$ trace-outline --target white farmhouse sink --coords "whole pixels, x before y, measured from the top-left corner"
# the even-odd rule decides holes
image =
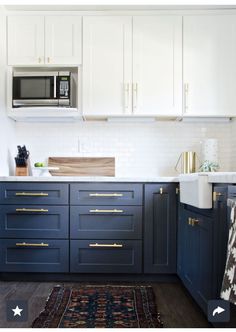
[[[182,174],[179,176],[180,188],[180,202],[199,208],[205,209],[212,208],[212,184],[208,182],[208,173],[192,173],[190,174]]]

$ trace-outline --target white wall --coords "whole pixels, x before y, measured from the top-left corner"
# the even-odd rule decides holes
[[[39,161],[45,161],[48,156],[74,156],[78,155],[105,156],[116,156],[116,176],[157,176],[155,175],[167,176],[176,174],[174,167],[180,153],[186,150],[195,150],[200,156],[200,141],[204,138],[217,138],[219,141],[219,161],[222,171],[231,171],[233,167],[231,139],[231,133],[234,124],[228,123],[196,123],[168,122],[140,123],[131,123],[84,122],[80,123],[68,124],[57,123],[51,124],[17,123],[16,128],[17,142],[21,144],[26,144],[31,152],[31,158],[32,162]]]
[[[0,175],[7,175],[12,174],[13,170],[13,153],[15,142],[15,137],[14,122],[8,118],[7,119],[6,112],[6,19],[4,9],[0,5]]]

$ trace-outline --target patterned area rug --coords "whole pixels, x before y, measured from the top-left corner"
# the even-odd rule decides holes
[[[107,286],[88,285],[90,286],[80,286],[71,288],[67,287],[59,286],[54,287],[47,301],[45,309],[35,320],[32,325],[33,328],[154,328],[163,327],[155,302],[155,296],[151,286],[117,286],[111,285]]]

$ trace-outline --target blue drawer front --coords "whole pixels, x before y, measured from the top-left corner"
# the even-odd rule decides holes
[[[112,239],[116,238],[121,239],[142,239],[142,207],[138,206],[119,206],[119,208],[116,206],[96,206],[72,206],[70,209],[70,238],[75,239],[89,239],[93,238],[100,239]]]
[[[72,205],[142,205],[142,184],[135,184],[101,183],[96,183],[84,184],[70,184],[70,200]]]
[[[70,240],[70,272],[75,273],[142,273],[142,241],[134,240],[96,240]],[[115,244],[122,247],[111,247]]]
[[[68,238],[69,222],[69,206],[57,206],[25,205],[22,206],[18,205],[0,205],[0,237],[5,238],[19,238],[23,237],[28,238],[59,238],[64,239]]]
[[[24,239],[20,239],[12,240],[6,239],[0,240],[0,272],[69,272],[69,240],[48,240],[42,239],[34,240]],[[47,245],[49,246],[42,246],[42,243]]]
[[[0,187],[0,204],[29,204],[62,205],[67,205],[69,201],[69,184],[45,183],[2,183]]]

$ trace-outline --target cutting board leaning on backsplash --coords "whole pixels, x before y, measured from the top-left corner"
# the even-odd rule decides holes
[[[48,167],[59,167],[59,170],[50,171],[51,175],[56,176],[115,176],[115,158],[111,157],[48,157]]]

